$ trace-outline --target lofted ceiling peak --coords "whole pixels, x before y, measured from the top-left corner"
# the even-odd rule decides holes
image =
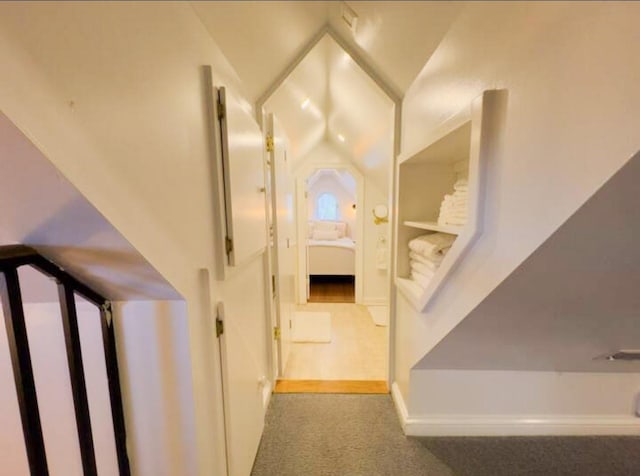
[[[193,9],[243,81],[248,100],[255,102],[287,67],[295,60],[312,41],[319,31],[328,25],[344,39],[348,46],[364,58],[392,88],[403,95],[426,63],[463,7],[463,2],[368,1],[346,2],[326,1],[199,1],[191,3]],[[344,8],[352,10],[357,17],[356,27],[352,30],[343,19]]]
[[[382,190],[387,192],[389,168],[398,144],[394,144],[395,106],[423,67],[462,8],[461,3],[417,2],[320,2],[254,2],[234,1],[230,2],[193,2],[192,7],[240,77],[248,100],[257,105],[256,110],[275,113],[289,137],[294,165],[322,142],[329,142],[344,155]],[[344,10],[357,19],[354,28],[347,25],[343,18]]]
[[[382,81],[375,81],[336,40],[329,29],[284,78],[276,83],[276,87],[263,105],[258,102],[258,108],[275,114],[289,137],[294,168],[322,141],[328,142],[365,175],[375,180],[382,190],[386,190],[387,174],[393,154],[396,97],[392,99]]]

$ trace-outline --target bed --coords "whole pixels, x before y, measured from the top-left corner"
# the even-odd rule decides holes
[[[308,275],[318,275],[355,276],[355,243],[350,237],[346,236],[346,222],[309,222],[309,237],[307,241]]]

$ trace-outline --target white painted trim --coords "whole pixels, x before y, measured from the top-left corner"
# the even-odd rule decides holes
[[[640,435],[640,418],[631,416],[603,415],[434,415],[410,416],[403,397],[396,382],[391,387],[391,394],[401,426],[405,434],[409,436],[526,436],[559,435]]]
[[[340,33],[332,27],[330,23],[325,23],[309,42],[300,49],[293,60],[287,66],[259,97],[255,104],[256,119],[261,128],[263,120],[263,106],[285,81],[312,49],[327,35],[332,38],[395,104],[394,131],[394,155],[398,155],[401,150],[401,142],[403,94],[374,68],[357,49],[352,47],[350,43],[344,39]]]
[[[262,127],[262,110],[265,103],[277,90],[281,86],[300,63],[323,38],[328,32],[327,25],[324,25],[297,53],[294,59],[282,70],[278,76],[267,88],[260,96],[255,103],[255,108],[256,118]]]
[[[391,386],[391,394],[398,417],[400,421],[401,427],[404,433],[407,434],[408,411],[401,392],[397,383],[393,382]]]
[[[507,90],[488,90],[472,101],[471,105],[438,126],[419,149],[409,153],[404,153],[399,157],[396,174],[400,177],[400,170],[408,170],[402,166],[424,163],[424,153],[446,138],[451,138],[453,133],[471,125],[468,164],[468,174],[469,192],[467,221],[454,243],[426,288],[418,294],[409,285],[409,280],[397,275],[397,263],[394,271],[396,287],[418,312],[424,312],[440,291],[445,283],[472,247],[482,232],[483,225],[482,214],[485,191],[485,168],[493,147],[499,140],[499,130],[494,123],[504,105]],[[405,227],[405,221],[395,220],[396,234],[400,235],[400,227]],[[396,205],[399,209],[399,182],[395,191]],[[397,258],[399,243],[396,242],[395,254]]]
[[[449,415],[442,416],[435,415],[431,416],[407,417],[404,422],[403,428],[406,435],[415,436],[526,436],[561,435],[640,435],[640,419],[629,416],[591,415]]]
[[[265,411],[266,412],[270,403],[271,397],[273,393],[274,384],[273,384],[271,380],[267,380],[262,390],[263,394],[263,407]]]
[[[296,173],[296,194],[297,200],[296,204],[298,259],[298,268],[297,273],[298,281],[297,300],[298,304],[306,304],[307,284],[307,247],[308,199],[305,195],[305,180],[318,169],[335,169],[348,171],[354,178],[356,182],[356,228],[358,232],[357,236],[364,237],[364,217],[365,189],[365,180],[363,174],[351,164],[346,162],[336,163],[310,162],[302,166]],[[355,300],[356,304],[362,304],[364,287],[364,248],[362,239],[357,239],[355,247]]]

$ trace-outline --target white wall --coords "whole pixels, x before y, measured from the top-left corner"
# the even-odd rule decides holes
[[[201,64],[213,64],[215,82],[241,92],[239,80],[188,3],[79,3],[35,4],[7,3],[0,5],[0,56],[3,72],[0,78],[0,108],[44,153],[60,171],[184,297],[187,305],[192,402],[178,401],[167,395],[137,404],[153,407],[166,402],[172,428],[162,427],[169,445],[176,445],[174,450],[156,453],[158,464],[165,468],[176,468],[184,457],[190,458],[185,467],[200,474],[223,474],[225,470],[218,350],[208,295],[198,275],[201,268],[215,269],[212,250],[214,243],[212,192]],[[195,430],[179,443],[170,434],[182,434],[188,427],[188,413],[194,411]],[[145,429],[128,429],[143,438],[131,445],[155,445],[153,437]],[[181,446],[190,444],[195,437],[197,453],[188,455]],[[169,325],[167,340],[177,339],[182,334]],[[156,331],[149,329],[145,338],[153,339]]]
[[[509,96],[502,150],[490,160],[487,173],[487,194],[485,204],[484,232],[427,312],[417,313],[398,296],[395,375],[399,382],[409,382],[410,368],[463,318],[601,185],[638,150],[637,111],[640,106],[640,92],[636,86],[640,67],[640,58],[630,46],[640,41],[637,23],[640,13],[640,5],[617,3],[529,3],[469,4],[455,22],[405,97],[403,108],[403,148],[405,152],[420,149],[423,134],[465,106],[485,89],[506,88]],[[419,370],[411,372],[411,387],[421,388]],[[409,401],[409,413],[416,411],[416,396]]]
[[[119,363],[125,363],[119,366],[127,435],[127,444],[132,474],[169,476],[177,474],[193,475],[198,473],[195,463],[195,417],[191,403],[194,399],[190,371],[191,366],[190,357],[187,306],[183,301],[131,301],[114,304],[114,320]]]
[[[2,475],[28,476],[30,473],[22,430],[20,414],[8,344],[5,328],[3,310],[0,304],[0,426],[0,461],[2,461]]]
[[[388,223],[375,224],[372,210],[378,205],[385,204],[389,209],[389,196],[381,191],[376,185],[369,180],[365,179],[365,191],[364,208],[359,212],[363,214],[365,222],[364,227],[365,232],[364,243],[364,264],[365,284],[363,299],[363,304],[387,304],[389,299],[390,247],[391,236]],[[384,248],[387,264],[386,269],[378,269],[376,257],[379,246]]]
[[[373,216],[371,211],[376,204],[388,204],[388,197],[364,174],[364,209],[355,211],[362,214],[364,221],[363,251],[364,257],[363,304],[380,304],[388,302],[389,287],[388,282],[388,270],[377,270],[375,264],[377,242],[380,236],[384,236],[388,242],[390,238],[388,234],[388,225],[374,225]],[[318,166],[319,168],[353,166],[353,162],[331,144],[327,142],[322,142],[303,158],[298,163],[292,173],[297,174],[308,166]]]
[[[410,400],[411,414],[407,414],[400,392],[394,389],[394,398],[398,405],[402,424],[406,434],[421,436],[499,435],[533,435],[556,434],[563,435],[640,434],[639,420],[635,414],[635,407],[640,385],[640,378],[636,375],[609,373],[489,371],[440,370],[416,370],[420,375],[411,383]]]

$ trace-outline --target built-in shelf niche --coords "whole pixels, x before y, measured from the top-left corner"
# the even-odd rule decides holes
[[[396,198],[397,210],[397,242],[395,280],[397,288],[419,311],[423,311],[429,304],[481,232],[481,213],[484,196],[484,170],[497,141],[499,106],[507,91],[486,91],[466,108],[442,124],[429,135],[422,148],[400,156],[398,161]],[[408,243],[412,239],[429,232],[449,233],[456,236],[455,242],[427,287],[423,289],[409,278],[410,272]],[[465,225],[438,225],[440,206],[445,195],[453,193],[454,182],[463,177],[469,180],[468,218]]]

